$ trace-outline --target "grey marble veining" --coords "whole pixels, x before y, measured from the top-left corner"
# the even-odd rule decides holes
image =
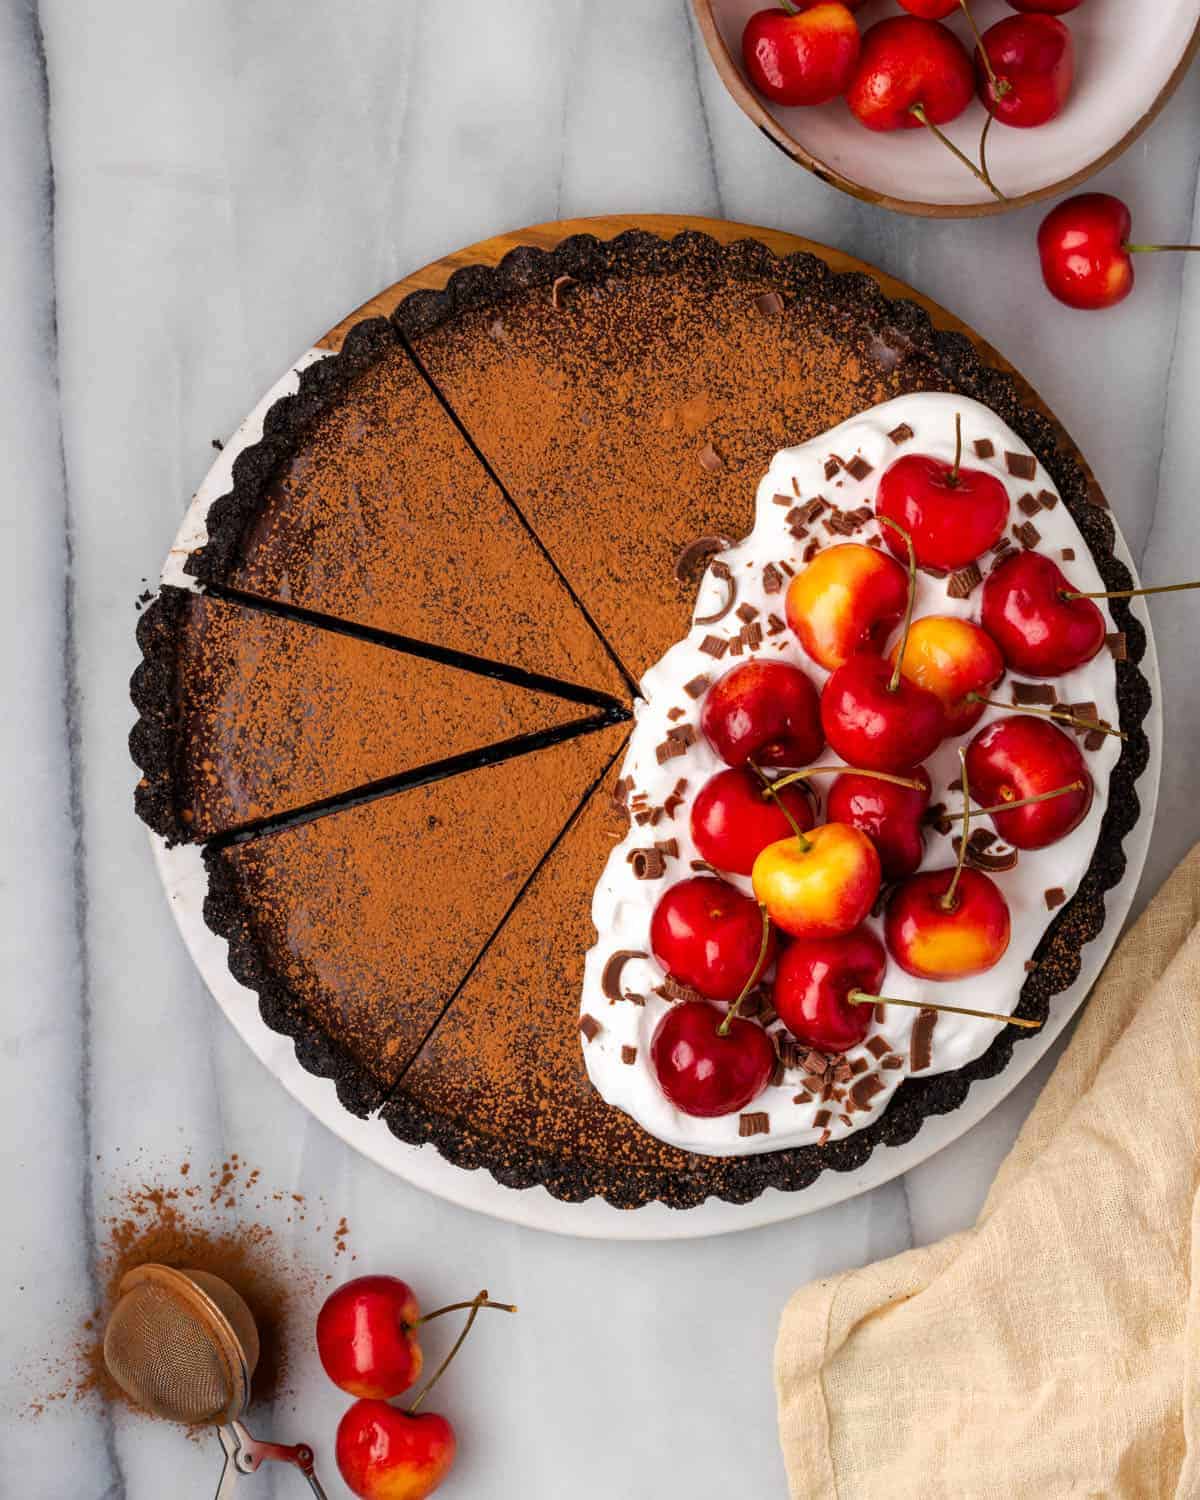
[[[399,0],[183,4],[183,0],[5,0],[0,7],[0,288],[7,313],[0,437],[9,487],[4,508],[0,831],[5,841],[0,928],[7,1008],[0,1060],[1,1173],[11,1221],[0,1245],[6,1300],[0,1384],[0,1494],[46,1499],[211,1494],[216,1450],[90,1403],[53,1403],[34,1420],[29,1400],[45,1393],[47,1350],[65,1350],[94,1300],[89,1248],[116,1186],[184,1153],[206,1165],[237,1149],[274,1185],[307,1195],[350,1219],[357,1265],[411,1275],[431,1303],[487,1285],[523,1304],[512,1325],[484,1327],[443,1394],[463,1441],[450,1496],[781,1495],[769,1361],[776,1316],[790,1289],[807,1278],[932,1239],[968,1224],[1053,1059],[963,1140],[898,1182],[811,1219],[706,1243],[616,1246],[564,1240],[489,1221],[421,1194],[349,1152],[281,1091],[217,1013],[177,939],[129,800],[127,679],[135,662],[133,597],[151,579],[212,448],[301,350],[343,313],[414,266],[495,231],[560,216],[629,210],[692,211],[775,225],[847,248],[937,297],[1000,346],[1054,405],[1103,480],[1149,582],[1200,575],[1193,446],[1200,387],[1200,264],[1141,264],[1137,295],[1116,312],[1092,319],[1055,306],[1039,291],[1033,243],[1037,209],[983,222],[928,223],[886,216],[835,193],[791,165],[743,120],[714,75],[683,0],[474,0],[460,7]],[[1200,830],[1192,741],[1200,730],[1200,601],[1185,595],[1155,602],[1168,734],[1160,817],[1143,892],[1149,893]],[[1151,133],[1100,179],[1131,202],[1141,238],[1195,236],[1200,75],[1194,70]],[[343,1399],[302,1359],[294,1399],[259,1425],[316,1443],[331,1496],[340,1495],[330,1450]],[[327,1237],[280,1221],[279,1242],[338,1275]],[[292,1495],[296,1476],[262,1474],[244,1493]]]

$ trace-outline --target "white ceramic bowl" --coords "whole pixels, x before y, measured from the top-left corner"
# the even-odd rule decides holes
[[[765,102],[749,85],[742,62],[741,37],[747,18],[773,0],[692,0],[710,54],[730,92],[746,114],[785,153],[825,181],[859,197],[899,211],[942,217],[964,217],[998,212],[1072,189],[1121,153],[1148,126],[1173,92],[1200,44],[1200,0],[1087,0],[1063,18],[1076,42],[1076,78],[1066,107],[1058,119],[1033,131],[994,125],[990,133],[987,158],[992,177],[1009,201],[999,202],[924,129],[881,134],[862,128],[841,100],[815,108],[785,108]],[[962,150],[976,160],[985,111],[977,100],[946,131]],[[981,29],[1014,12],[1003,0],[973,0],[972,11]],[[870,0],[857,14],[863,30],[885,16],[903,14],[894,0]],[[961,13],[947,22],[970,48],[972,35]]]

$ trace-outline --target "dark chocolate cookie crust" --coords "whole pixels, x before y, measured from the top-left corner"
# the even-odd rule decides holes
[[[770,275],[784,294],[819,300],[853,340],[869,342],[879,356],[935,368],[946,385],[988,405],[1022,436],[1050,473],[1110,589],[1131,586],[1129,571],[1113,556],[1114,530],[1109,514],[1096,503],[1076,454],[1059,449],[1051,422],[1022,404],[1014,378],[985,365],[966,336],[936,330],[921,306],[885,297],[871,276],[832,272],[820,258],[801,252],[781,258],[753,239],[726,246],[690,231],[670,241],[632,230],[611,241],[576,235],[550,251],[520,246],[495,267],[471,266],[454,273],[444,291],[413,292],[387,319],[368,319],[351,328],[340,352],[302,370],[297,391],[268,410],[262,439],[237,455],[231,491],[208,511],[208,543],[187,560],[188,574],[218,587],[232,570],[268,482],[320,414],[346,394],[358,375],[402,342],[420,363],[411,341],[471,308],[496,306],[566,275],[582,282],[688,270],[702,281]],[[952,1112],[962,1104],[973,1081],[1000,1073],[1025,1032],[1009,1027],[979,1059],[953,1072],[904,1082],[881,1119],[842,1141],[741,1158],[708,1159],[696,1174],[624,1169],[618,1182],[605,1161],[552,1161],[522,1143],[489,1138],[415,1106],[399,1086],[383,1111],[390,1127],[403,1141],[434,1143],[445,1158],[465,1168],[485,1167],[505,1186],[541,1186],[565,1202],[600,1196],[623,1208],[658,1200],[678,1208],[694,1207],[711,1194],[730,1202],[749,1202],[769,1187],[795,1191],[811,1184],[823,1170],[853,1171],[881,1144],[899,1145],[913,1138],[927,1116]],[[1075,897],[1058,913],[1044,935],[1015,1013],[1044,1021],[1051,997],[1071,985],[1079,971],[1082,947],[1103,928],[1105,895],[1124,873],[1123,839],[1141,813],[1134,785],[1149,760],[1143,722],[1150,706],[1150,688],[1139,666],[1145,651],[1145,634],[1124,601],[1112,601],[1113,616],[1126,637],[1127,660],[1115,663],[1121,726],[1127,737],[1116,765],[1096,853]],[[310,1072],[333,1079],[345,1107],[363,1115],[383,1104],[379,1089],[350,1056],[310,1020],[299,1001],[266,967],[245,913],[217,858],[207,856],[211,887],[204,907],[207,925],[230,942],[230,971],[257,993],[265,1022],[295,1040],[298,1059]],[[138,814],[166,838],[181,838],[167,768],[173,768],[173,641],[178,617],[156,605],[138,623],[144,658],[131,687],[141,718],[130,736],[134,758],[146,774],[136,796]]]

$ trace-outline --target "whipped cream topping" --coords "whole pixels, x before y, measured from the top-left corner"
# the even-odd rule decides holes
[[[702,702],[685,689],[702,677],[711,681],[752,657],[787,661],[803,669],[819,689],[830,675],[810,659],[782,620],[789,572],[799,572],[814,540],[822,547],[879,536],[873,501],[882,471],[903,454],[922,453],[953,462],[956,413],[963,420],[963,464],[996,474],[1011,496],[1010,530],[1030,520],[1038,533],[1035,549],[1053,559],[1081,592],[1105,588],[1086,543],[1064,504],[1046,503],[1028,518],[1017,505],[1024,495],[1058,498],[1053,482],[1022,440],[987,407],[956,394],[919,392],[880,405],[800,446],[778,452],[757,491],[755,526],[746,539],[713,557],[698,588],[692,629],[643,676],[634,730],[622,770],[636,804],[629,832],[611,853],[592,899],[597,941],[587,955],[581,1004],[581,1041],[590,1079],[604,1099],[663,1141],[702,1155],[744,1155],[843,1138],[878,1118],[905,1077],[955,1070],[982,1054],[1002,1028],[999,1023],[940,1013],[930,1037],[916,1010],[898,1006],[877,1010],[864,1043],[847,1052],[834,1098],[821,1099],[822,1086],[802,1064],[806,1048],[744,1113],[705,1120],[682,1114],[661,1091],[650,1056],[653,1033],[672,1002],[660,992],[667,976],[650,951],[652,911],[668,886],[700,872],[692,864],[701,858],[690,834],[691,803],[706,781],[725,766],[698,728]],[[1017,1004],[1029,961],[1051,919],[1047,890],[1072,897],[1092,858],[1121,742],[1107,735],[1098,749],[1082,751],[1096,786],[1092,806],[1079,828],[1044,850],[1021,851],[1014,869],[993,875],[1011,910],[1011,942],[1001,962],[984,974],[944,984],[915,979],[889,960],[882,993],[1011,1015]],[[1095,704],[1100,719],[1117,724],[1116,672],[1111,654],[1104,650],[1092,661],[1051,681],[1060,702]],[[932,783],[931,803],[960,809],[958,747],[1007,711],[989,708],[967,736],[945,740],[926,764]],[[920,572],[913,618],[936,614],[980,620],[982,585],[960,600],[948,595],[948,581]],[[945,868],[954,862],[952,835],[927,829],[922,869]],[[713,636],[732,641],[744,630],[738,609],[763,631],[717,659],[703,647]],[[820,496],[828,505],[799,541],[791,532],[795,509]],[[872,515],[849,537],[829,530],[830,507],[843,514],[868,509]],[[685,752],[660,759],[659,746],[682,728]],[[991,695],[1006,702],[1020,674],[1008,673]],[[699,622],[723,612],[733,582],[736,606],[715,623]],[[751,895],[750,879],[723,873],[722,878]],[[812,783],[822,807],[832,776]],[[605,969],[611,990],[617,969],[620,999],[606,994]],[[882,919],[872,916],[867,923],[882,940]],[[615,953],[645,954],[610,965]],[[1105,601],[1098,601],[1109,629],[1115,629]],[[788,1032],[776,1020],[769,1028],[786,1041]],[[828,750],[821,763],[840,763]],[[992,830],[989,818],[972,825]]]

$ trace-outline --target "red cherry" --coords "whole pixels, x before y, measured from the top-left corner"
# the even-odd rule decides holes
[[[1033,14],[1005,18],[988,29],[982,37],[982,47],[975,50],[978,94],[999,122],[1013,127],[1032,128],[1045,124],[1061,112],[1073,83],[1075,64],[1074,42],[1066,25],[1049,14]],[[994,85],[983,60],[984,52],[998,83]]]
[[[800,767],[818,757],[824,744],[816,689],[803,671],[784,662],[753,659],[724,674],[707,693],[701,716],[701,728],[715,751],[731,766],[742,766],[752,759],[759,765]]]
[[[894,670],[889,661],[861,652],[836,670],[826,683],[821,700],[821,718],[829,745],[852,766],[894,772],[926,760],[943,738],[944,718],[941,703],[934,694],[901,675],[894,691],[891,686]]]
[[[848,7],[836,0],[819,0],[795,15],[776,7],[757,12],[748,19],[742,37],[743,58],[752,85],[762,96],[784,106],[809,106],[824,103],[843,93],[851,80],[860,51],[859,29]]]
[[[339,1472],[352,1493],[364,1500],[422,1500],[436,1490],[454,1463],[456,1448],[455,1432],[448,1419],[430,1411],[412,1414],[378,1399],[356,1400],[343,1415],[337,1430],[335,1452]]]
[[[1105,618],[1092,600],[1065,598],[1072,586],[1055,563],[1045,555],[1024,549],[1001,561],[985,579],[982,597],[982,624],[999,647],[1009,668],[1028,677],[1055,677],[1076,669],[1097,655],[1105,641]]]
[[[913,110],[920,110],[928,122],[938,126],[954,119],[966,108],[974,94],[974,72],[970,56],[953,32],[937,22],[910,16],[885,18],[871,27],[863,37],[859,63],[846,96],[849,107],[862,124],[875,131],[923,128],[925,122]]]
[[[921,791],[848,772],[836,777],[829,793],[826,814],[830,822],[846,823],[859,829],[870,838],[879,855],[883,880],[890,883],[914,872],[920,865],[924,847],[922,820],[930,801],[931,785],[925,769],[919,766],[901,771],[904,778],[921,782]]]
[[[658,1024],[651,1042],[651,1056],[661,1090],[676,1108],[691,1116],[709,1118],[737,1112],[749,1105],[767,1086],[776,1065],[775,1047],[765,1030],[753,1022],[735,1016],[724,1036],[719,1034],[726,1017],[720,1009],[699,1000],[674,1004]]]
[[[885,914],[885,937],[889,953],[906,972],[916,977],[939,981],[969,977],[994,967],[1009,946],[1011,920],[1007,904],[996,883],[983,873],[966,866],[961,872],[954,900],[948,909],[944,904],[955,877],[954,868],[916,873],[895,887]]]
[[[838,938],[800,939],[789,945],[778,962],[772,1003],[787,1028],[800,1041],[825,1053],[840,1053],[864,1041],[872,1019],[872,1006],[852,1003],[846,998],[853,989],[878,995],[887,965],[884,947],[869,929],[861,927]]]
[[[690,822],[692,836],[701,857],[716,869],[749,876],[757,856],[765,846],[788,837],[793,829],[780,805],[781,801],[802,833],[812,827],[815,820],[810,800],[799,783],[786,787],[773,796],[766,794],[758,777],[750,770],[732,768],[716,773],[701,789],[693,803]]]
[[[725,882],[712,877],[698,875],[672,885],[659,900],[651,921],[651,945],[655,956],[671,977],[708,999],[729,1002],[735,1000],[754,973],[762,941],[762,918],[755,901]],[[771,962],[775,940],[772,932],[764,969]]]
[[[1054,208],[1044,219],[1038,231],[1038,247],[1044,281],[1052,294],[1060,301],[1074,308],[1093,310],[1110,307],[1123,300],[1134,287],[1134,262],[1127,249],[1132,229],[1130,211],[1120,199],[1104,193],[1088,193],[1068,199]]]
[[[358,1277],[337,1288],[324,1302],[316,1323],[316,1342],[321,1363],[328,1377],[347,1393],[359,1397],[389,1398],[398,1395],[412,1386],[421,1373],[423,1360],[417,1329],[421,1309],[409,1284],[392,1276]]]
[[[1011,506],[1007,490],[999,478],[982,470],[955,466],[927,455],[909,454],[893,462],[881,477],[875,501],[876,514],[898,522],[911,534],[917,564],[952,571],[968,565],[995,544],[1004,531]],[[903,537],[890,526],[881,528],[890,551],[907,561],[907,549]]]
[[[1020,850],[1047,848],[1077,827],[1086,816],[1093,800],[1093,781],[1080,750],[1065,732],[1047,720],[1028,715],[1012,715],[991,723],[973,739],[967,749],[966,766],[973,801],[984,807],[1035,797],[1078,782],[1081,789],[1009,811],[990,814],[1000,837]]]

